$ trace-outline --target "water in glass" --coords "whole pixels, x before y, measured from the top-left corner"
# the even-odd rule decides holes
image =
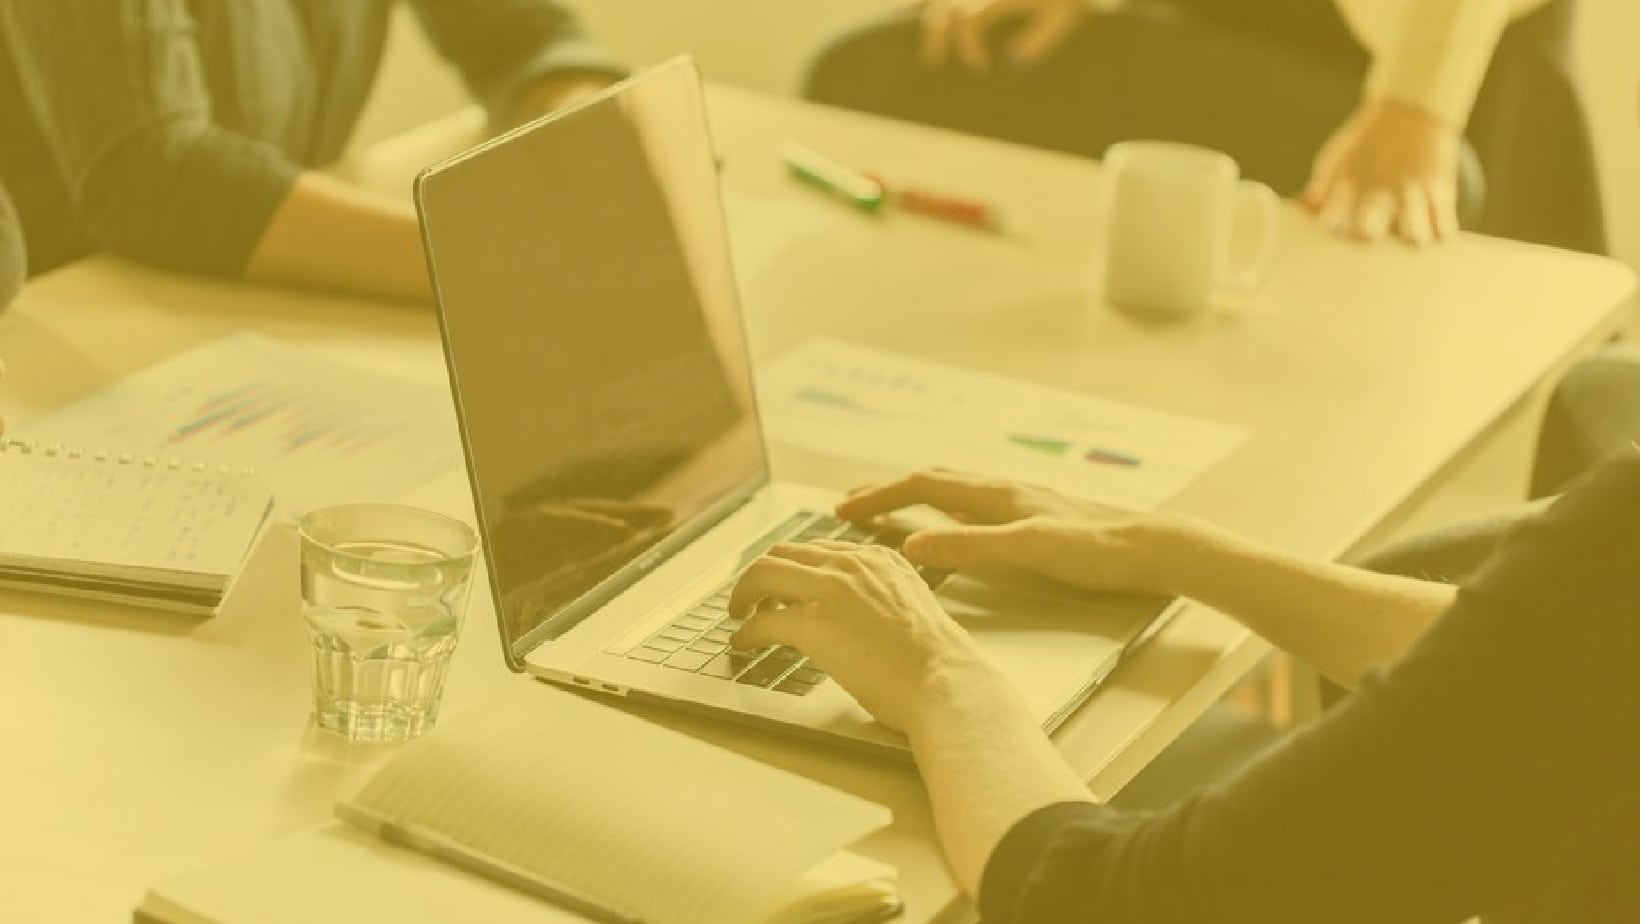
[[[358,540],[304,545],[302,567],[304,610],[314,648],[315,718],[318,725],[360,740],[397,741],[417,736],[435,722],[443,685],[457,640],[473,563],[470,556],[453,558],[435,548],[403,540]]]

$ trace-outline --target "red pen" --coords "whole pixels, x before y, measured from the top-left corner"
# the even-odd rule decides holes
[[[889,194],[893,205],[906,211],[987,231],[1000,232],[1005,230],[999,214],[992,206],[980,201],[952,196],[915,187],[890,183],[880,175],[866,174]]]

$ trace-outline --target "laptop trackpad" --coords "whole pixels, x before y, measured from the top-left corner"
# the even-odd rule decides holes
[[[1056,713],[1094,677],[1105,672],[1126,645],[1135,638],[1168,606],[1165,598],[1083,593],[1039,580],[1002,575],[978,575],[958,573],[941,584],[937,597],[945,610],[968,630],[984,650],[1022,691],[1040,720]]]

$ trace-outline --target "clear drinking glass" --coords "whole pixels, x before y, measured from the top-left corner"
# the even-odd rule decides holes
[[[303,608],[314,650],[314,716],[318,726],[363,741],[402,741],[417,736],[435,723],[449,663],[459,635],[478,546],[477,534],[464,523],[429,511],[389,504],[357,504],[325,508],[308,513],[299,522]]]

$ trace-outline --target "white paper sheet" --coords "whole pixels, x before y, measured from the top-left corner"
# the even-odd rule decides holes
[[[1151,509],[1165,502],[1234,450],[1245,436],[1244,430],[1020,380],[930,362],[834,340],[816,338],[778,359],[759,373],[760,404],[769,439],[814,451],[858,458],[906,470],[938,466],[1023,480],[1130,509]]]
[[[275,491],[280,512],[292,515],[332,503],[393,500],[423,482],[460,464],[461,450],[452,402],[447,388],[353,366],[262,335],[242,334],[216,340],[142,371],[19,430],[15,436],[39,443],[67,445],[252,469]]]

